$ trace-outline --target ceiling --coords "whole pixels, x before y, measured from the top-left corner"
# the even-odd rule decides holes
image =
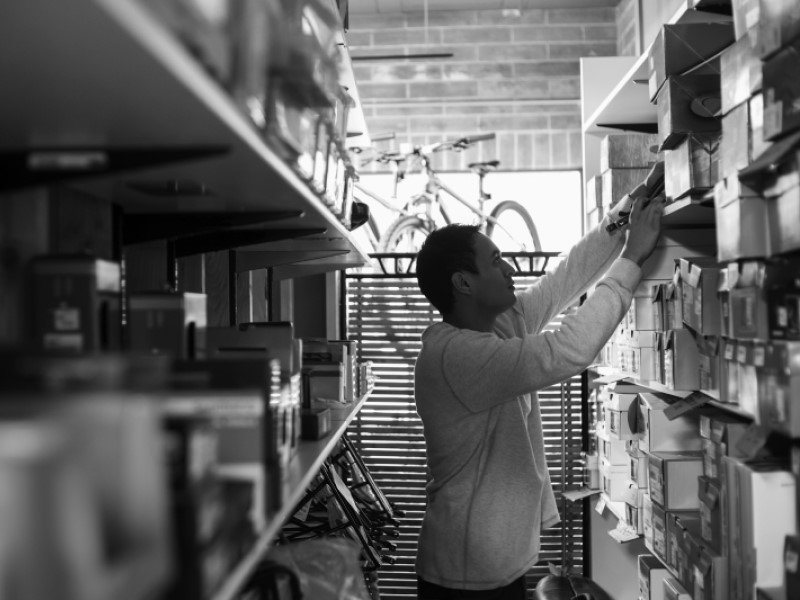
[[[351,13],[383,13],[416,12],[424,10],[427,3],[427,9],[433,11],[439,10],[486,9],[522,9],[547,8],[576,8],[616,6],[620,0],[426,0],[349,0],[349,9]]]

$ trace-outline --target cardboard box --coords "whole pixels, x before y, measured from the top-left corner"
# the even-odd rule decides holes
[[[206,311],[206,295],[197,293],[153,292],[131,293],[129,300],[129,320],[128,337],[130,350],[150,354],[168,354],[180,359],[192,359],[205,355]]]
[[[788,535],[793,535],[797,532],[796,498],[795,494],[796,482],[793,474],[768,465],[745,465],[737,462],[739,472],[738,493],[740,499],[740,539],[742,543],[740,552],[745,564],[754,566],[744,572],[744,591],[752,597],[755,593],[755,587],[777,587],[783,585],[784,570],[782,541]],[[735,529],[737,524],[731,518],[731,527]]]
[[[665,329],[668,331],[674,329],[681,329],[684,327],[683,316],[683,306],[680,282],[680,269],[678,269],[672,282],[667,285],[665,292],[665,304],[666,308],[665,323]]]
[[[720,139],[718,135],[713,134],[709,136],[695,135],[689,135],[679,142],[673,150],[666,150],[664,154],[664,179],[665,191],[668,201],[676,200],[691,195],[697,195],[705,192],[712,187],[718,178],[720,149]],[[747,110],[745,105],[744,110],[746,116]]]
[[[800,274],[794,276],[790,275],[783,280],[767,284],[767,294],[769,317],[769,334],[771,338],[785,340],[800,340]]]
[[[800,36],[800,6],[792,0],[759,0],[758,34],[759,50],[760,57],[763,59],[773,54]]]
[[[731,321],[730,293],[731,283],[728,269],[722,269],[719,275],[719,280],[717,296],[720,304],[720,332],[723,337],[730,337],[732,328]],[[734,279],[733,283],[735,283],[736,274],[734,274]]]
[[[639,443],[640,449],[648,453],[668,451],[673,452],[697,451],[701,449],[701,438],[697,435],[698,423],[696,416],[691,413],[685,413],[670,421],[664,414],[664,410],[670,405],[654,393],[640,393],[638,405],[639,411],[637,428],[643,431]]]
[[[602,188],[602,176],[597,175],[590,178],[586,183],[586,198],[585,205],[586,213],[588,214],[595,210],[599,210],[602,217],[604,206]]]
[[[653,501],[670,510],[695,510],[699,509],[698,488],[698,478],[702,473],[702,452],[651,452],[648,459],[649,487],[649,492]]]
[[[739,364],[737,360],[738,346],[737,341],[723,338],[721,347],[720,376],[720,401],[731,404],[738,404],[739,391],[738,388],[738,372]]]
[[[646,548],[655,555],[654,544],[653,511],[653,505],[652,501],[647,493],[644,493],[642,497],[642,517],[643,535]]]
[[[90,353],[120,349],[121,343],[121,284],[119,264],[86,256],[53,255],[32,258],[30,265],[31,296],[28,311],[33,327],[33,347],[47,354],[65,355]]]
[[[605,427],[598,427],[597,434],[598,452],[599,456],[604,458],[612,465],[616,466],[628,464],[628,455],[626,451],[626,441],[610,437]]]
[[[761,89],[762,82],[761,63],[757,51],[757,36],[755,30],[750,30],[722,52],[720,56],[721,96],[721,110],[723,115],[727,115],[730,111],[746,102],[753,94]]]
[[[721,120],[722,132],[719,150],[719,172],[720,178],[737,175],[739,170],[749,165],[752,160],[750,149],[750,139],[749,104],[746,102],[730,110]]]
[[[784,48],[763,63],[764,125],[764,139],[773,140],[800,127],[800,112],[796,110],[797,103],[800,98],[800,62],[797,58],[800,47],[800,39]]]
[[[678,75],[690,68],[696,66],[734,42],[734,32],[729,23],[703,22],[701,23],[669,24],[662,27],[652,45],[648,59],[649,76],[648,85],[650,100],[654,100],[668,77]],[[699,72],[706,73],[713,72],[711,65],[700,67]]]
[[[666,511],[667,564],[677,575],[677,579],[684,587],[688,587],[691,582],[691,572],[689,564],[690,545],[696,547],[698,543],[693,543],[693,539],[700,539],[700,520],[698,511]]]
[[[759,261],[748,261],[739,263],[732,263],[728,265],[728,283],[730,287],[730,336],[739,339],[768,339],[769,331],[769,312],[765,288],[769,280],[776,276],[776,270]]]
[[[665,359],[667,332],[657,332],[656,343],[654,350],[654,380],[663,385],[666,385]]]
[[[699,390],[715,398],[719,398],[720,392],[720,339],[716,336],[698,336],[696,339],[698,351]]]
[[[665,323],[665,295],[668,282],[655,284],[651,288],[651,321],[655,330],[662,332],[666,330]]]
[[[764,195],[768,200],[771,248],[773,254],[777,254],[794,251],[800,248],[800,229],[796,225],[800,217],[800,161],[797,153],[793,152],[779,166],[776,173],[771,182],[764,190]]]
[[[620,502],[624,501],[628,487],[627,474],[627,465],[611,465],[605,457],[600,457],[599,461],[600,489],[607,494],[611,501]]]
[[[704,476],[699,477],[698,484],[699,505],[701,520],[701,539],[718,555],[724,551],[722,544],[723,538],[722,490],[719,480]]]
[[[667,563],[667,550],[666,545],[667,541],[666,522],[666,513],[663,507],[651,501],[652,513],[652,545],[651,550],[662,562]]]
[[[665,600],[692,600],[692,596],[686,590],[674,577],[668,577],[663,581],[664,595]]]
[[[645,452],[639,451],[638,447],[632,452],[627,452],[629,468],[629,477],[632,482],[636,484],[638,488],[646,489],[648,485],[649,472],[648,467],[648,456]]]
[[[683,321],[696,332],[702,335],[718,335],[720,331],[720,321],[719,302],[717,297],[719,275],[721,268],[714,259],[696,258],[684,259],[680,259]]]
[[[669,576],[669,572],[660,560],[654,556],[650,555],[639,555],[637,561],[638,565],[639,597],[642,600],[663,600],[664,596],[663,591],[663,580]]]
[[[764,98],[763,93],[757,93],[752,96],[748,102],[749,116],[749,133],[750,153],[751,161],[755,161],[759,157],[771,146],[771,142],[764,137]]]
[[[718,182],[714,188],[715,213],[717,226],[717,257],[719,261],[730,261],[751,258],[769,257],[771,249],[769,234],[768,203],[763,196],[739,180],[738,176],[732,175]]]
[[[694,334],[686,329],[673,329],[666,334],[663,359],[665,386],[675,390],[699,390],[699,352]]]
[[[800,342],[773,342],[766,345],[763,364],[756,366],[758,385],[758,413],[761,424],[794,438],[800,437],[800,410],[797,406],[797,400],[800,396]]]
[[[738,395],[737,402],[742,411],[755,417],[758,415],[758,383],[756,365],[764,361],[764,347],[761,343],[742,341],[737,344],[738,382]]]
[[[634,482],[628,481],[628,488],[625,494],[624,503],[625,515],[624,520],[637,534],[642,535],[644,530],[642,503],[645,490],[638,487]]]
[[[614,205],[626,195],[642,183],[646,178],[649,172],[649,168],[612,168],[602,172],[601,176],[602,180],[602,198],[604,207],[610,207]]]
[[[675,149],[688,134],[703,135],[720,135],[721,128],[716,109],[719,105],[720,85],[719,75],[703,75],[694,73],[680,77],[670,77],[660,90],[657,99],[658,128],[662,149],[667,150]]]
[[[629,410],[635,410],[637,397],[635,393],[620,393],[612,392],[605,409],[605,420],[609,437],[616,440],[623,440],[636,439],[638,436],[637,432],[630,427]]]
[[[245,355],[262,357],[279,360],[281,372],[287,374],[298,372],[300,367],[299,361],[295,359],[294,331],[292,322],[243,323],[235,327],[208,327],[206,334],[206,354],[204,358],[234,359]]]
[[[695,559],[695,564],[692,569],[693,581],[693,600],[729,600],[728,577],[728,560],[718,552],[713,552],[701,546]]]
[[[625,133],[619,134],[609,134],[601,139],[600,152],[600,171],[604,172],[609,169],[623,168],[648,169],[655,163],[658,157],[653,150],[657,148],[659,143],[657,134]]]
[[[731,2],[734,24],[735,38],[740,39],[750,30],[758,25],[760,12],[759,5],[759,0],[732,0]]]

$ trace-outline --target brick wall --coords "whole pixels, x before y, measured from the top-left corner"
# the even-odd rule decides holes
[[[637,7],[639,0],[620,0],[616,10],[616,22],[618,34],[617,47],[617,54],[621,56],[636,56],[640,53],[638,50],[638,37],[639,33],[638,18],[639,13]]]
[[[392,54],[453,52],[453,58],[445,59],[354,62],[355,75],[370,133],[395,132],[397,142],[427,143],[464,134],[495,131],[498,139],[481,144],[461,154],[442,153],[438,167],[450,170],[463,170],[467,162],[500,158],[501,168],[511,170],[580,168],[581,160],[579,56],[608,56],[617,54],[616,10],[612,7],[596,9],[529,9],[520,13],[498,10],[431,11],[426,30],[422,12],[402,14],[351,14],[348,41],[353,56]]]

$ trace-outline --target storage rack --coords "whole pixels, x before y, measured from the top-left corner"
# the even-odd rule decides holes
[[[583,162],[584,184],[600,173],[600,140],[608,134],[629,132],[654,133],[658,131],[656,105],[649,101],[648,80],[650,46],[637,57],[594,57],[581,59],[581,75]],[[636,578],[636,554],[649,553],[643,545],[641,534],[629,544],[618,545],[609,540],[609,525],[624,525],[627,521],[624,502],[613,502],[604,491],[595,496],[612,516],[602,519],[590,513],[592,522],[592,555],[604,564],[599,567],[617,579],[620,573],[626,573],[627,578],[613,592],[633,596],[638,593]],[[676,401],[692,396],[722,414],[727,414],[752,423],[756,421],[756,416],[738,406],[720,401],[719,397],[699,390],[679,391],[654,381],[643,381],[631,375],[603,366],[594,366],[589,368],[589,381],[598,378],[605,382],[618,381],[635,384],[656,393],[671,397]],[[713,201],[684,198],[670,203],[665,208],[662,223],[665,230],[686,227],[709,228],[715,226]],[[731,17],[696,11],[691,5],[700,3],[687,0],[680,3],[674,13],[662,24],[679,24],[725,20]],[[677,579],[678,574],[658,556],[653,553]],[[717,59],[715,55],[703,57],[708,63]],[[584,214],[588,211],[584,198]],[[773,436],[778,432],[766,432]]]
[[[0,95],[0,111],[3,135],[0,141],[0,200],[21,203],[40,186],[61,185],[108,203],[118,221],[102,232],[116,244],[153,241],[171,243],[167,266],[156,255],[151,271],[169,270],[182,258],[206,252],[228,251],[227,276],[269,267],[275,281],[363,266],[371,260],[349,229],[310,186],[261,135],[228,94],[168,29],[135,0],[79,0],[67,3],[38,0],[15,1],[0,6],[0,48],[6,58],[0,71],[15,91]],[[286,471],[281,508],[269,517],[254,546],[229,575],[212,598],[222,600],[234,597],[269,547],[305,489],[369,397],[369,391],[333,420],[333,430],[319,442],[301,442]],[[343,28],[335,36],[341,60],[340,81],[355,102],[347,123],[347,147],[370,145]],[[132,567],[124,597],[141,598],[146,591],[148,563]],[[1,291],[5,308],[15,304],[14,290]],[[337,1],[323,0],[338,14]]]
[[[291,460],[285,477],[281,507],[270,519],[264,530],[258,533],[258,538],[250,551],[239,563],[216,593],[212,596],[212,600],[226,600],[234,598],[276,537],[282,525],[291,515],[293,510],[322,464],[335,447],[341,436],[366,402],[370,393],[366,393],[339,418],[334,420],[330,433],[323,439],[315,442],[301,441],[297,453]]]

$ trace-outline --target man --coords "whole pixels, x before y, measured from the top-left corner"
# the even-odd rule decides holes
[[[421,530],[416,566],[419,600],[482,599],[525,600],[524,574],[539,560],[540,532],[560,521],[545,459],[541,418],[536,392],[581,372],[593,361],[628,309],[641,276],[641,265],[657,245],[664,197],[649,202],[633,201],[629,230],[606,231],[606,225],[631,203],[627,195],[598,228],[587,234],[555,269],[524,291],[516,292],[512,280],[513,268],[502,259],[494,243],[472,226],[452,225],[433,232],[425,241],[417,257],[417,276],[421,290],[444,318],[423,332],[423,344],[415,366],[415,402],[424,427],[428,465],[427,506]],[[599,279],[595,290],[576,313],[564,319],[558,331],[540,332],[546,325]]]

